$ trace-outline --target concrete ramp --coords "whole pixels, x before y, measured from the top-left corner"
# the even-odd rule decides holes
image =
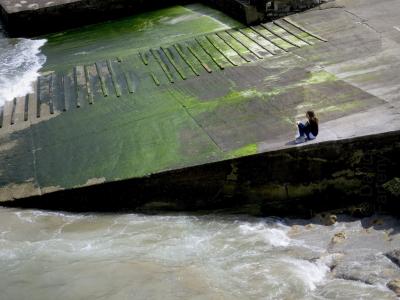
[[[250,155],[267,159],[262,153],[289,148],[290,153],[307,153],[309,146],[318,153],[319,143],[351,143],[353,138],[400,130],[399,103],[400,40],[396,22],[400,9],[398,2],[387,0],[380,3],[337,1],[322,8],[255,26],[216,32],[169,44],[158,45],[124,57],[109,57],[63,71],[49,72],[39,78],[34,94],[9,102],[2,110],[0,136],[0,199],[4,201],[42,195],[58,197],[70,190],[78,191],[120,182],[124,187],[123,194],[133,201],[140,194],[145,196],[144,186],[150,186],[182,199],[190,195],[190,189],[197,185],[207,190],[196,178],[210,185],[214,177],[216,185],[210,190],[211,198],[229,194],[229,182],[236,182],[234,162]],[[277,176],[277,164],[270,163],[276,169],[257,169],[257,163],[252,164],[254,173],[269,179],[269,188],[253,196],[258,199],[273,199],[273,190],[301,197],[342,185],[345,178],[355,180],[342,164],[336,170],[324,167],[324,162],[331,164],[328,147],[323,144],[313,178],[302,178],[315,187],[298,193],[299,178]],[[318,140],[297,146],[292,143],[295,132],[295,121],[304,117],[305,110],[315,110],[321,121]],[[363,158],[363,141],[356,148],[330,146],[338,151],[354,151]],[[252,185],[251,169],[241,174],[241,188]],[[291,165],[294,173],[299,175],[303,164]],[[185,186],[179,196],[172,187],[180,184]],[[349,188],[356,190],[365,183],[362,179]],[[385,143],[397,143],[397,135],[391,136]],[[137,180],[146,179],[156,178],[152,185]],[[356,158],[350,155],[344,163],[349,164]],[[386,182],[395,175],[390,168]],[[330,184],[321,184],[320,180],[332,180]],[[387,13],[387,19],[380,18]],[[258,163],[265,168],[269,165]]]

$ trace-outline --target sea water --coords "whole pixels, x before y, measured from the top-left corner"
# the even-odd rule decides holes
[[[299,220],[227,215],[209,215],[197,216],[185,214],[149,215],[130,213],[95,214],[91,213],[81,214],[0,208],[0,299],[202,299],[395,299],[395,294],[386,287],[386,282],[398,273],[397,267],[383,253],[400,246],[399,234],[400,222],[392,218],[380,216],[359,220],[339,216],[339,222],[330,226],[319,224],[314,220]],[[336,245],[332,245],[332,237],[339,232],[343,232],[346,238]],[[391,238],[387,239],[389,227]]]
[[[16,39],[6,38],[0,22],[0,107],[7,101],[11,101],[16,97],[22,97],[29,93],[33,92],[33,84],[39,75],[39,71],[45,62],[47,58],[40,52],[40,48],[46,43],[46,39],[39,39],[35,40],[31,39],[17,38]]]

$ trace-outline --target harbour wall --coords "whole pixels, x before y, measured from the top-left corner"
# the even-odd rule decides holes
[[[36,36],[47,33],[85,25],[103,21],[110,20],[143,12],[179,4],[181,5],[193,2],[189,0],[166,0],[160,1],[130,0],[80,0],[78,1],[62,1],[55,5],[34,7],[31,9],[22,9],[14,11],[10,11],[5,5],[0,5],[0,15],[9,36],[14,37],[25,36]]]
[[[18,8],[7,0],[0,0],[0,16],[9,35],[14,37],[25,36],[36,36],[50,32],[54,32],[70,28],[131,15],[146,11],[157,9],[174,5],[181,5],[196,2],[201,2],[214,7],[220,10],[241,22],[248,25],[258,23],[264,20],[267,16],[274,17],[289,14],[292,6],[294,11],[298,11],[299,2],[297,6],[294,5],[295,0],[290,1],[286,0],[276,1],[275,6],[267,10],[265,1],[251,0],[200,0],[196,1],[190,0],[175,0],[153,1],[135,0],[131,1],[127,0],[77,0],[73,1],[63,0],[59,0],[55,3],[41,0],[30,0],[25,2],[24,6]],[[313,6],[319,4],[320,0],[309,0],[304,2],[310,4],[300,8],[305,9]]]
[[[400,131],[340,140],[317,143],[270,152],[171,171],[130,180],[101,184],[94,186],[56,192],[42,196],[11,201],[2,203],[7,206],[28,207],[63,210],[82,211],[101,211],[132,210],[142,212],[165,211],[184,211],[219,210],[256,215],[277,215],[309,217],[321,212],[332,211],[362,216],[377,212],[387,212],[395,214],[399,212],[400,188],[399,154],[400,150]]]

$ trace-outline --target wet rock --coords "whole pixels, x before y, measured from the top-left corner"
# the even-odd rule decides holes
[[[331,243],[334,244],[335,244],[343,242],[346,238],[346,236],[345,232],[339,232],[335,234],[331,240]]]
[[[369,204],[371,203],[361,203],[356,206],[352,206],[348,208],[348,213],[352,216],[358,218],[363,218],[369,216],[374,212],[373,207]]]
[[[298,234],[300,232],[301,228],[299,225],[293,225],[288,233],[289,236],[292,236]]]
[[[387,284],[387,287],[393,291],[399,298],[400,296],[400,279],[396,279],[391,281]]]
[[[400,197],[400,178],[393,178],[393,179],[387,182],[383,185],[383,188],[391,194],[396,197]]]
[[[337,221],[337,217],[336,215],[327,213],[328,214],[322,213],[316,215],[317,220],[322,224],[327,225],[325,226],[330,226],[336,223]]]
[[[339,279],[355,281],[370,285],[385,285],[386,283],[394,278],[400,278],[400,270],[389,261],[381,254],[373,255],[362,255],[360,256],[355,253],[352,255],[346,255],[343,259],[338,261],[333,273],[334,277]]]
[[[400,249],[395,249],[395,250],[385,253],[385,256],[390,259],[393,263],[400,267]]]
[[[331,254],[327,254],[323,255],[317,259],[310,260],[310,261],[315,263],[318,260],[323,260],[325,264],[329,267],[330,271],[333,272],[339,263],[344,257],[344,254],[342,253],[329,253]]]
[[[372,221],[372,225],[383,225],[384,223],[385,222],[381,219],[375,219]]]

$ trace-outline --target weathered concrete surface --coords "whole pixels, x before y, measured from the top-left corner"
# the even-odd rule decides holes
[[[338,1],[328,8],[291,16],[288,22],[283,21],[255,28],[260,34],[253,35],[257,43],[242,36],[235,42],[225,31],[219,34],[235,43],[233,52],[214,35],[183,41],[178,45],[184,53],[183,58],[174,52],[176,59],[169,59],[163,48],[176,49],[174,45],[158,45],[140,52],[147,56],[143,59],[138,54],[117,58],[106,58],[96,64],[85,63],[90,72],[98,68],[105,77],[99,81],[85,81],[85,69],[82,65],[45,78],[40,90],[40,106],[28,105],[28,119],[0,129],[1,156],[0,176],[1,200],[8,200],[48,194],[47,199],[63,198],[61,193],[50,195],[54,192],[91,186],[97,183],[110,183],[125,180],[123,186],[111,190],[126,199],[135,199],[136,195],[145,192],[128,179],[202,165],[200,174],[208,174],[210,182],[202,175],[196,180],[194,174],[185,190],[189,196],[195,186],[204,188],[204,196],[212,187],[212,178],[224,178],[233,171],[231,166],[211,168],[208,164],[254,154],[294,147],[290,142],[294,137],[294,121],[302,117],[307,109],[314,109],[321,118],[321,131],[317,140],[308,144],[314,152],[310,152],[302,145],[291,151],[326,160],[331,164],[341,157],[345,158],[335,171],[329,168],[315,174],[328,177],[346,169],[351,149],[361,150],[371,146],[379,155],[381,146],[393,166],[383,184],[398,176],[398,159],[387,141],[396,144],[400,127],[399,102],[399,33],[396,23],[400,14],[400,2],[387,0],[379,3],[367,3],[363,1]],[[321,184],[326,178],[320,177],[315,188],[299,188],[291,199],[308,199],[327,195],[326,203],[337,197],[344,200],[341,187],[350,184],[345,191],[358,190],[360,181],[353,178],[330,184]],[[335,148],[336,156],[328,156],[330,152],[320,143],[345,139],[391,131],[396,133],[380,136],[352,148],[352,140],[343,143],[350,146]],[[51,82],[70,84],[71,89],[56,99],[70,98],[71,105],[64,109],[64,102],[49,101],[57,88],[49,89]],[[23,101],[16,101],[16,105],[7,107],[5,111],[18,112],[4,115],[5,124],[10,124],[12,116],[23,120]],[[134,87],[115,78],[122,74],[132,74]],[[291,175],[287,173],[276,181],[276,187],[280,191]],[[262,201],[269,197],[253,188],[253,198]],[[171,177],[177,179],[168,183],[172,190],[180,183],[180,177]],[[118,66],[124,68],[124,61],[135,67],[113,72]],[[279,169],[290,165],[290,160],[280,160]],[[346,178],[355,172],[351,168],[338,177]],[[63,194],[80,199],[84,193],[71,196],[76,190]],[[257,178],[267,177],[260,168]],[[272,49],[271,54],[257,42]],[[92,99],[87,86],[96,96]],[[316,38],[306,32],[320,36],[323,40]],[[200,59],[191,54],[191,47]],[[211,45],[209,39],[213,39],[217,46]],[[190,56],[189,64],[182,59]],[[372,177],[376,177],[377,172],[370,171]],[[65,81],[52,81],[63,77]],[[233,35],[243,34],[234,30]],[[283,26],[290,30],[278,29]]]

